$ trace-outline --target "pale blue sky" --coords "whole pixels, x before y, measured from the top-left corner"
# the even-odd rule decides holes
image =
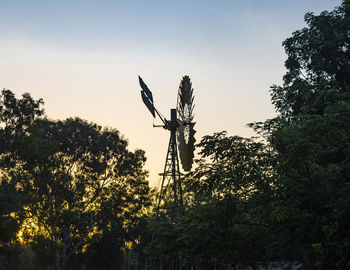
[[[196,0],[130,1],[109,1],[67,0],[53,1],[43,0],[7,1],[2,0],[0,12],[1,33],[2,37],[23,38],[40,42],[44,45],[57,47],[61,49],[76,49],[104,51],[125,50],[166,50],[179,48],[186,50],[200,48],[205,51],[214,51],[228,44],[239,47],[241,42],[255,41],[264,36],[264,31],[273,31],[277,34],[287,34],[295,30],[295,26],[302,25],[302,16],[308,9],[316,12],[339,5],[340,1],[330,0],[246,0],[242,1],[232,0]]]
[[[241,1],[215,0],[190,1],[175,0],[151,1],[95,1],[79,0],[61,1],[38,0],[32,1],[0,0],[0,88],[8,88],[19,95],[28,90],[35,98],[44,98],[47,115],[53,119],[77,116],[105,125],[117,128],[128,138],[132,149],[137,147],[145,150],[148,158],[147,167],[151,173],[150,183],[156,184],[159,178],[156,174],[163,170],[168,138],[168,134],[160,129],[153,129],[151,116],[142,103],[140,96],[137,75],[141,75],[153,92],[156,105],[165,116],[170,108],[175,106],[178,85],[183,75],[191,75],[196,97],[197,141],[203,136],[217,131],[226,130],[232,135],[249,136],[253,134],[244,124],[254,121],[262,121],[274,115],[268,91],[271,84],[280,84],[284,71],[285,54],[281,44],[283,40],[305,25],[303,21],[304,14],[309,11],[318,12],[331,9],[340,4],[340,0],[249,0]]]

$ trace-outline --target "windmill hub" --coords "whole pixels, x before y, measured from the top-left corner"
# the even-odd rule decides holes
[[[176,109],[171,109],[171,115],[170,126],[170,130],[172,130],[176,131],[176,130],[180,125],[177,118],[177,113]]]

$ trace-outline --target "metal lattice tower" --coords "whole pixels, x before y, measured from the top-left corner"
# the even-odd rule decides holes
[[[171,109],[170,113],[171,115],[170,121],[165,118],[155,107],[152,93],[139,75],[139,83],[142,89],[141,94],[143,102],[154,118],[159,117],[163,124],[161,125],[152,125],[155,127],[160,127],[170,131],[170,137],[162,179],[156,212],[157,220],[161,212],[167,214],[172,222],[178,222],[178,217],[184,213],[183,198],[181,183],[181,175],[179,161],[180,157],[182,167],[184,171],[190,171],[192,167],[194,155],[195,134],[193,118],[194,98],[192,85],[189,76],[184,76],[180,84],[177,99],[177,104],[176,109]],[[182,264],[180,255],[176,252],[171,255],[171,259],[168,264],[170,270],[181,269]],[[156,235],[153,231],[151,243]],[[160,260],[160,267],[162,267],[162,263]]]
[[[176,109],[171,109],[171,120],[169,123],[170,137],[164,170],[162,179],[160,192],[158,201],[157,214],[158,217],[160,209],[173,209],[173,219],[176,220],[176,218],[179,214],[183,213],[183,202],[181,182],[181,177],[177,147],[176,131],[179,126],[177,119],[177,114]],[[168,204],[171,203],[171,200],[166,201],[166,196],[170,196],[172,199],[173,206]]]
[[[178,93],[176,109],[171,109],[171,117],[169,122],[154,106],[153,95],[149,88],[139,76],[139,82],[142,89],[141,96],[144,103],[154,118],[159,117],[163,124],[161,125],[152,125],[155,127],[161,127],[170,131],[170,137],[166,160],[162,176],[161,188],[158,201],[158,205],[156,213],[158,218],[161,209],[173,209],[172,219],[176,221],[178,215],[184,212],[181,183],[181,176],[179,162],[179,155],[184,171],[190,171],[192,167],[194,154],[194,146],[195,140],[194,135],[196,131],[194,130],[193,113],[194,106],[193,101],[194,99],[192,85],[189,76],[184,76],[180,84]]]

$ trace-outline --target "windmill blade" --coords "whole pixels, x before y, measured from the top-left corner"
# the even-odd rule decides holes
[[[138,76],[139,80],[139,83],[145,94],[149,100],[151,104],[152,103],[153,105],[153,97],[152,93],[148,87],[144,82],[140,76]]]
[[[186,103],[187,104],[189,105],[193,103],[193,93],[192,84],[190,80],[189,76],[184,76],[180,84],[179,91],[179,103],[184,107]]]
[[[196,132],[193,128],[195,124],[193,121],[194,98],[192,84],[189,76],[184,76],[180,84],[179,89],[178,96],[177,109],[180,120],[182,124],[178,129],[177,137],[181,163],[184,170],[186,171],[190,171],[192,167],[194,155],[194,149],[195,141],[194,135]]]
[[[193,128],[193,126],[188,128],[190,129],[189,134],[188,142],[186,142],[184,130],[185,127],[179,127],[177,131],[178,146],[180,155],[180,160],[184,171],[190,171],[192,167],[193,164],[195,144],[196,140],[195,141],[194,135],[196,132]]]
[[[194,103],[194,98],[191,80],[190,80],[189,76],[183,76],[182,80],[180,84],[178,94],[177,109],[179,117],[183,122],[189,123],[191,122],[193,117],[191,116],[193,111]]]
[[[155,119],[155,109],[153,103],[152,104],[147,96],[146,97],[145,91],[141,90],[141,93],[142,99],[144,103]]]
[[[149,89],[146,84],[145,84],[140,76],[138,76],[139,80],[139,83],[142,89],[141,92],[141,96],[144,103],[148,109],[151,113],[154,118],[155,118],[155,109],[154,105],[152,92]]]

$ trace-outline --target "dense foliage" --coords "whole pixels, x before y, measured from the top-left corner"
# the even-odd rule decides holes
[[[16,250],[12,244],[16,242],[31,248],[31,256],[46,257],[42,253],[47,253],[46,260],[56,261],[56,269],[65,269],[70,257],[75,253],[88,252],[92,256],[99,251],[97,247],[107,238],[117,254],[121,254],[122,250],[136,242],[139,236],[134,232],[150,204],[149,187],[143,167],[145,159],[143,150],[127,151],[127,141],[120,136],[118,131],[111,129],[105,129],[77,118],[63,121],[54,121],[43,118],[36,118],[44,112],[39,109],[42,101],[35,101],[26,93],[21,100],[16,100],[12,92],[5,89],[2,93],[2,119],[4,126],[1,131],[4,143],[0,154],[1,170],[1,217],[4,221],[1,230],[3,244],[8,248],[3,251]],[[121,256],[111,255],[104,258],[103,265],[120,265]],[[42,268],[45,264],[33,258],[33,267]],[[15,263],[5,259],[2,265],[9,268]]]
[[[188,175],[185,181],[187,212],[182,221],[168,226],[159,225],[158,232],[159,236],[153,245],[152,255],[165,258],[165,254],[181,257],[184,264],[206,269],[255,266],[278,261],[286,269],[288,264],[301,265],[307,269],[350,269],[350,42],[350,1],[344,1],[341,6],[330,12],[326,11],[318,15],[307,13],[305,19],[308,26],[296,32],[283,43],[288,57],[285,63],[287,69],[283,85],[271,87],[272,102],[278,114],[275,119],[249,124],[257,133],[258,137],[247,139],[235,136],[228,137],[224,132],[204,137],[199,145],[201,157],[194,172]],[[166,239],[172,243],[164,246]]]

